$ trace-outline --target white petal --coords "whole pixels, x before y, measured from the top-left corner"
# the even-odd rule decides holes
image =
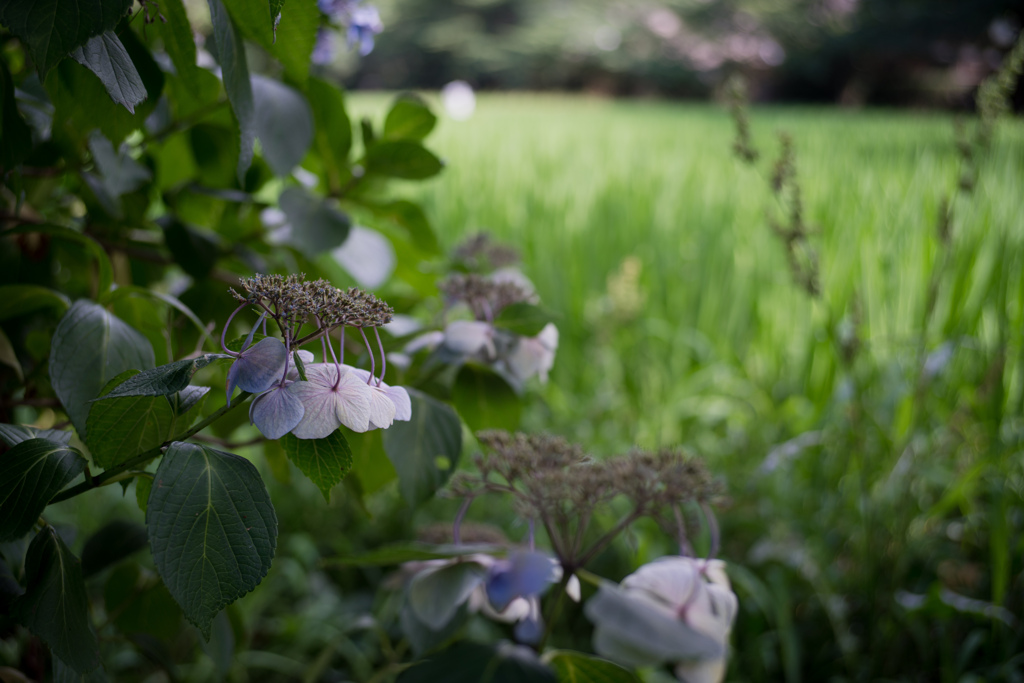
[[[675,612],[690,600],[696,590],[705,584],[699,573],[704,560],[675,556],[665,557],[642,566],[635,572],[624,579],[620,585],[630,592],[638,591],[663,602]]]
[[[359,226],[353,225],[342,245],[331,252],[332,257],[364,288],[375,289],[387,281],[393,272],[396,264],[395,252],[389,240],[379,232]]]
[[[337,404],[337,415],[342,424],[356,432],[366,432],[370,427],[370,414],[371,390],[366,384],[352,373],[347,371],[342,377],[338,387],[339,400]]]
[[[387,394],[394,404],[396,409],[394,419],[400,421],[410,421],[412,416],[411,403],[409,395],[405,388],[400,386],[390,386],[386,388]]]
[[[475,354],[481,351],[485,351],[488,358],[492,357],[496,354],[493,338],[494,329],[490,324],[480,321],[459,321],[449,322],[444,333],[444,345],[456,353]]]
[[[371,428],[387,429],[393,423],[396,411],[396,406],[388,396],[384,387],[371,386],[370,397],[370,414],[369,423]]]
[[[422,349],[432,350],[442,343],[446,337],[443,331],[431,331],[422,334],[411,340],[403,347],[403,352],[407,354],[413,354]]]

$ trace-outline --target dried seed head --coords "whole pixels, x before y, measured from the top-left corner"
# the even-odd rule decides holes
[[[532,295],[516,283],[508,281],[496,282],[476,274],[454,274],[439,284],[439,288],[449,305],[459,302],[466,302],[476,319],[489,322],[504,308],[514,303],[528,301]]]
[[[453,253],[454,260],[469,269],[475,271],[483,271],[513,265],[520,261],[519,253],[511,247],[495,242],[488,233],[479,233],[469,237],[457,246]]]

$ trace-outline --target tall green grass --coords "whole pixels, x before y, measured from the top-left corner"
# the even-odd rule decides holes
[[[416,191],[447,245],[482,229],[522,249],[525,267],[548,306],[563,314],[557,361],[541,405],[526,415],[526,427],[563,433],[599,452],[682,444],[701,452],[727,483],[730,496],[722,510],[726,547],[743,605],[730,677],[740,680],[1021,680],[1023,641],[1018,617],[1024,616],[1022,573],[1024,397],[1024,125],[1004,122],[982,164],[974,194],[956,193],[959,164],[950,115],[787,108],[755,109],[751,115],[754,139],[763,154],[756,170],[731,156],[732,123],[723,109],[704,106],[540,96],[484,96],[470,122],[442,121],[430,144],[450,164],[438,181]],[[767,223],[779,210],[767,184],[780,128],[793,134],[806,220],[818,228],[811,240],[820,257],[822,297],[812,298],[793,282],[783,246]],[[945,246],[936,230],[943,197],[953,198],[952,241]],[[773,468],[764,465],[773,447],[808,432]]]

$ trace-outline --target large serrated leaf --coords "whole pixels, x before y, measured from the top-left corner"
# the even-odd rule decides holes
[[[156,472],[148,501],[146,520],[154,562],[166,586],[189,620],[209,639],[213,619],[223,607],[255,588],[268,571],[276,548],[277,518],[266,489],[255,467],[242,457],[195,444],[175,442],[168,448]]]
[[[94,461],[98,466],[107,469],[117,466],[137,455],[160,445],[171,437],[176,417],[169,402],[161,396],[130,396],[92,403],[87,425],[87,442]],[[108,391],[132,376],[135,371],[128,371],[114,378],[103,390]]]
[[[85,43],[91,37],[114,28],[133,4],[132,0],[35,0],[30,1],[13,1],[0,4],[0,21],[26,44],[41,77],[69,53]]]
[[[279,199],[280,208],[285,214],[291,227],[290,243],[310,258],[315,258],[324,252],[333,250],[342,244],[348,236],[350,225],[349,217],[337,208],[333,202],[316,196],[299,187],[290,187],[283,192]]]
[[[612,662],[594,657],[583,653],[568,651],[554,651],[545,654],[544,660],[555,670],[559,683],[640,683],[640,679],[630,671]]]
[[[199,370],[218,360],[228,360],[233,358],[229,355],[212,353],[186,360],[177,361],[150,369],[134,375],[117,386],[110,392],[97,398],[94,402],[130,396],[157,396],[174,394],[187,388],[193,375]]]
[[[32,438],[19,443],[0,457],[0,542],[17,539],[29,532],[50,499],[83,471],[86,461],[79,452],[61,443],[42,438]]]
[[[331,489],[340,482],[352,468],[353,460],[352,452],[343,434],[338,430],[324,439],[300,439],[290,434],[285,435],[280,441],[287,456],[321,491],[326,501],[329,502]]]
[[[71,55],[76,61],[90,70],[99,78],[113,101],[123,106],[131,113],[135,114],[135,107],[146,99],[147,91],[139,74],[127,51],[115,33],[109,30],[91,38],[83,45],[75,49]]]
[[[403,496],[410,505],[415,506],[428,499],[447,481],[457,464],[462,450],[461,422],[451,407],[416,390],[408,389],[412,406],[412,419],[407,422],[396,422],[382,434],[384,449],[399,475],[399,488]]]
[[[59,430],[45,430],[25,425],[0,424],[0,440],[10,448],[24,441],[37,438],[50,440],[66,446],[70,443],[72,432]]]
[[[237,26],[220,0],[208,0],[216,44],[218,61],[222,70],[222,77],[226,93],[239,125],[240,139],[240,149],[236,172],[239,182],[244,185],[244,176],[252,161],[255,136],[255,112],[253,95],[242,36]],[[266,3],[252,3],[261,5],[266,7]],[[242,0],[237,0],[237,4],[242,5]]]
[[[313,116],[310,106],[300,93],[274,79],[254,74],[251,80],[255,107],[255,126],[257,136],[260,140],[264,157],[277,176],[288,176],[294,168],[305,156],[313,140]]]
[[[66,546],[53,527],[48,526],[41,529],[30,544],[26,557],[26,573],[28,584],[25,594],[18,599],[14,607],[15,614],[30,630],[45,641],[55,655],[77,672],[84,674],[96,669],[100,663],[96,636],[89,619],[88,601],[79,561]]]
[[[78,300],[59,323],[52,339],[49,371],[51,383],[73,424],[81,435],[85,435],[90,400],[96,397],[111,378],[129,369],[147,370],[154,367],[153,348],[145,337],[97,304],[87,300]]]

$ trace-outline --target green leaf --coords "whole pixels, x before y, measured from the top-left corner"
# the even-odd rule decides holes
[[[500,555],[507,549],[499,546],[482,544],[432,545],[415,542],[406,542],[384,546],[368,552],[325,560],[326,564],[341,566],[354,566],[358,567],[399,565],[407,562],[454,558],[477,553]]]
[[[0,22],[26,44],[41,78],[68,54],[85,43],[89,38],[114,28],[131,7],[133,0],[34,0],[30,2],[18,1],[4,2],[0,7]]]
[[[24,377],[21,364],[13,347],[7,335],[0,328],[0,364],[6,365],[12,369],[18,381],[23,383]]]
[[[84,674],[96,669],[100,663],[96,635],[89,620],[88,601],[79,560],[74,556],[51,525],[40,530],[31,543],[26,556],[25,576],[29,578],[26,593],[17,600],[14,607],[15,614],[30,630],[44,640],[55,655],[77,672]]]
[[[99,78],[113,101],[123,106],[131,113],[135,114],[135,106],[147,99],[147,92],[140,76],[125,48],[115,33],[109,30],[91,38],[83,45],[72,51],[71,55],[76,61],[90,70]]]
[[[369,495],[379,490],[398,477],[397,473],[393,465],[384,452],[381,436],[382,430],[371,430],[364,433],[353,433],[349,435],[348,441],[353,453],[354,467],[354,472],[360,482],[363,493]]]
[[[421,622],[416,616],[411,606],[407,603],[403,606],[399,615],[399,624],[402,632],[410,643],[414,657],[418,659],[443,645],[450,643],[458,634],[469,618],[468,602],[460,606],[448,623],[439,630],[434,629]]]
[[[202,404],[210,390],[210,387],[189,386],[176,393],[166,397],[175,415],[175,423],[171,433],[178,434],[189,429],[200,412]]]
[[[91,407],[87,421],[86,440],[95,464],[105,469],[117,466],[137,455],[161,445],[172,436],[175,416],[169,402],[160,396],[130,394],[125,397],[94,402]],[[127,381],[138,376],[137,371],[129,370],[108,382],[100,396],[106,399],[112,390]]]
[[[100,299],[106,304],[115,302],[123,297],[133,296],[157,300],[176,310],[186,317],[196,328],[200,335],[206,337],[207,341],[212,342],[213,340],[205,326],[195,313],[181,301],[175,297],[155,290],[133,285],[121,285],[105,295]]]
[[[86,542],[82,550],[81,565],[84,579],[93,575],[146,547],[148,541],[145,527],[137,523],[121,519],[117,519],[100,528]]]
[[[177,361],[140,372],[125,380],[113,390],[94,399],[98,401],[130,396],[161,396],[173,394],[186,388],[196,372],[218,360],[231,360],[232,356],[220,353],[211,353],[194,358]]]
[[[251,8],[257,6],[267,7],[265,3],[258,0],[231,0],[231,4],[237,8],[230,16],[220,0],[208,0],[214,32],[218,61],[221,67],[224,87],[238,123],[240,135],[240,148],[236,174],[240,184],[244,186],[244,176],[252,161],[255,136],[255,106],[244,46],[239,28],[231,18],[237,14],[249,20],[252,16],[245,10],[247,5]]]
[[[427,500],[446,482],[457,465],[462,449],[462,436],[461,423],[453,408],[414,389],[408,389],[412,406],[412,419],[406,422],[396,422],[382,434],[384,449],[399,475],[399,488],[406,501],[414,507]]]
[[[419,96],[412,93],[403,93],[397,97],[386,117],[382,137],[384,139],[396,140],[403,139],[419,141],[426,137],[435,126],[437,118]]]
[[[300,187],[291,187],[283,191],[279,199],[280,208],[286,215],[291,228],[290,243],[307,256],[312,259],[341,245],[348,236],[350,221],[347,215],[336,208],[332,202],[316,197]]]
[[[66,446],[70,443],[72,432],[59,430],[45,430],[23,425],[0,424],[0,439],[7,447],[12,447],[24,441],[37,438],[50,440]]]
[[[154,562],[168,589],[190,621],[209,639],[212,620],[223,607],[255,588],[268,571],[276,548],[277,520],[271,501],[257,470],[250,462],[238,456],[195,444],[175,442],[168,449],[158,467],[148,502],[146,518]]]
[[[101,175],[103,185],[114,198],[132,192],[141,187],[152,178],[150,170],[132,158],[129,154],[129,146],[123,142],[116,153],[111,142],[98,131],[94,131],[89,137],[89,147],[95,164]]]
[[[274,41],[273,27],[273,18],[270,13],[270,3],[266,0],[223,0],[231,17],[247,38],[268,48]],[[218,50],[220,44],[218,39]]]
[[[164,230],[165,243],[175,260],[187,274],[196,279],[202,279],[207,277],[213,269],[219,256],[220,244],[216,239],[172,217],[168,217],[161,224]]]
[[[277,176],[288,176],[305,156],[313,140],[313,115],[309,105],[299,92],[271,78],[256,75],[251,78],[255,109],[255,129],[262,146],[262,154]]]
[[[0,165],[6,171],[12,169],[23,161],[30,154],[32,147],[32,133],[17,107],[14,90],[14,84],[5,62],[0,59]]]
[[[12,284],[0,286],[0,321],[19,316],[42,309],[51,309],[62,314],[70,307],[71,303],[67,296],[49,288],[33,285]]]
[[[398,200],[386,203],[379,203],[361,201],[360,205],[368,207],[376,216],[392,221],[407,232],[413,245],[419,249],[429,254],[440,254],[441,250],[436,235],[423,210],[418,204],[405,200]]]
[[[351,122],[347,113],[344,96],[340,89],[319,78],[311,77],[307,84],[307,93],[315,121],[315,143],[317,151],[329,173],[336,176],[347,166],[347,159],[351,148],[352,138]]]
[[[53,683],[108,683],[109,679],[101,666],[86,674],[80,674],[58,658],[60,657],[52,656],[53,670]]]
[[[171,640],[178,635],[182,619],[181,611],[164,584],[149,571],[142,572],[137,563],[124,563],[113,571],[104,586],[104,602],[107,614],[112,615],[115,624],[125,634],[145,633],[156,638]]]
[[[482,582],[487,574],[486,568],[472,559],[424,569],[417,573],[409,583],[408,592],[408,601],[417,619],[432,629],[438,630],[442,628],[452,619],[459,607],[467,601],[470,595]]]
[[[535,653],[527,648],[506,643],[489,645],[467,641],[461,641],[420,661],[400,674],[396,683],[435,683],[439,681],[446,683],[556,683],[557,679],[552,671],[540,662]]]
[[[98,280],[98,289],[101,295],[110,288],[113,278],[113,270],[109,259],[102,246],[91,237],[67,228],[53,225],[38,224],[36,225],[25,225],[5,230],[3,235],[8,236],[17,234],[40,233],[62,240],[72,241],[81,244],[97,262]],[[56,295],[66,302],[68,298],[61,294]],[[9,291],[5,287],[0,289],[0,293],[5,293]],[[12,285],[12,287],[32,287],[27,285]]]
[[[340,482],[352,468],[353,458],[351,450],[344,436],[339,430],[322,439],[300,439],[291,434],[286,434],[280,441],[288,458],[320,489],[326,501],[329,502],[331,489]]]
[[[151,369],[155,363],[151,344],[138,332],[94,302],[79,299],[58,324],[52,340],[49,371],[51,383],[72,422],[81,435],[85,435],[90,400],[96,397],[111,378],[129,369]]]
[[[554,669],[559,683],[640,683],[640,679],[630,671],[612,662],[594,657],[583,653],[567,651],[553,651],[545,654],[544,661]]]
[[[321,16],[316,0],[289,0],[280,11],[280,20],[277,25],[276,40],[268,49],[271,55],[278,59],[284,67],[286,75],[299,86],[303,86],[309,77],[310,64]],[[275,20],[278,16],[274,11],[272,0],[271,14]]]
[[[62,443],[42,438],[33,438],[18,443],[0,457],[0,542],[18,539],[30,531],[50,499],[83,471],[87,462],[78,451]]]
[[[147,510],[149,497],[152,489],[153,482],[152,478],[140,476],[135,478],[136,484],[136,501],[139,508],[144,514]]]
[[[437,157],[417,142],[409,140],[376,141],[368,148],[365,159],[366,172],[397,178],[417,180],[428,178],[437,174],[442,170],[443,164]]]
[[[515,333],[522,336],[529,337],[536,336],[549,323],[554,321],[558,318],[557,314],[540,306],[524,302],[518,302],[503,308],[493,322],[495,326]]]
[[[204,92],[196,60],[197,54],[191,25],[184,5],[181,0],[160,0],[159,11],[167,22],[157,21],[150,25],[150,30],[154,29],[159,33],[165,49],[172,61],[178,76],[187,89],[194,95],[199,96]]]
[[[459,371],[452,388],[452,401],[460,416],[473,432],[486,429],[503,429],[507,431],[515,431],[519,426],[522,410],[522,403],[512,387],[499,375],[487,368],[476,364],[466,363]]]

